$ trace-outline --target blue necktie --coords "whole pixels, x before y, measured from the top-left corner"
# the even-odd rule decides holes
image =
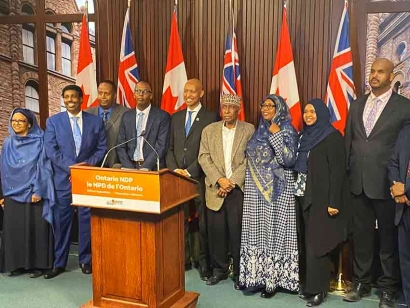
[[[192,125],[191,122],[192,120],[191,119],[193,111],[188,111],[188,117],[187,122],[185,126],[186,137],[187,136],[188,136],[190,130]]]
[[[78,122],[79,117],[73,117],[71,118],[73,121],[73,136],[75,144],[76,152],[77,157],[80,151],[81,143],[81,131]]]
[[[138,115],[138,119],[136,127],[137,129],[137,136],[140,136],[142,132],[142,128],[143,122],[144,113],[142,112],[141,111]],[[136,148],[134,152],[134,156],[133,157],[135,161],[141,160],[140,159],[140,153],[139,149],[140,149],[141,138],[137,138],[137,144]]]
[[[108,117],[109,111],[103,111],[102,119],[105,127],[106,128],[108,124]]]

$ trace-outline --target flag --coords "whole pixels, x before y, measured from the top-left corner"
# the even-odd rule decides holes
[[[184,101],[183,95],[185,83],[187,82],[187,77],[183,55],[178,30],[177,16],[175,7],[172,16],[169,48],[164,82],[162,99],[161,104],[161,108],[171,114],[179,110],[186,108],[186,105]]]
[[[222,76],[222,83],[221,94],[233,94],[243,98],[240,74],[239,58],[238,54],[237,41],[235,30],[235,23],[233,10],[231,8],[231,14],[226,39],[224,59],[224,66]],[[241,110],[238,116],[238,119],[244,121],[245,119],[245,113],[243,99],[241,102]]]
[[[80,40],[79,49],[78,64],[77,68],[76,85],[82,88],[83,94],[83,100],[81,108],[84,109],[90,107],[99,105],[98,104],[97,98],[98,94],[97,89],[96,76],[92,57],[91,48],[87,23],[85,14],[82,21]]]
[[[292,124],[298,132],[302,129],[302,116],[297,83],[292,50],[287,21],[287,11],[285,6],[283,10],[282,24],[278,47],[273,72],[273,76],[271,84],[270,93],[279,95],[285,99],[290,111],[292,118]]]
[[[356,98],[353,77],[353,70],[352,55],[350,45],[348,6],[346,1],[342,15],[337,37],[331,69],[330,71],[325,102],[330,112],[332,124],[337,129],[343,134],[345,129],[348,112],[351,102]]]
[[[119,67],[118,70],[118,76],[117,99],[118,104],[131,108],[135,108],[136,104],[135,100],[133,96],[136,83],[140,80],[138,66],[134,50],[131,32],[130,27],[130,22],[129,13],[130,9],[128,8],[126,12],[123,28],[121,46]]]

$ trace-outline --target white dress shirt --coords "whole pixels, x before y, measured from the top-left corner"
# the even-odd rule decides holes
[[[373,107],[377,100],[378,102],[379,105],[377,110],[375,119],[374,124],[376,123],[385,107],[390,98],[392,94],[392,89],[389,89],[387,92],[377,97],[371,92],[366,102],[365,107],[363,114],[363,123],[365,124]]]
[[[74,135],[74,120],[71,119],[75,117],[79,118],[78,119],[77,122],[80,128],[81,133],[82,135],[83,129],[82,112],[81,110],[76,116],[75,116],[71,114],[71,113],[67,111],[68,117],[69,115],[69,121],[71,126],[73,137]]]
[[[232,159],[232,151],[233,145],[236,129],[236,123],[234,128],[230,129],[227,128],[224,123],[222,127],[223,147],[224,158],[225,164],[225,175],[229,180],[232,175],[232,165],[231,167]]]
[[[189,115],[189,111],[193,112],[192,113],[191,118],[191,128],[194,123],[194,119],[195,120],[202,106],[201,102],[200,104],[199,102],[198,106],[197,106],[192,110],[188,108],[187,109],[185,121],[185,127],[188,120]]]
[[[145,114],[143,116],[142,131],[145,131],[146,129],[147,120],[148,118],[151,107],[151,103],[145,110],[141,111],[137,108],[136,109],[136,129],[137,129],[139,114],[141,113]],[[143,146],[144,140],[141,136],[140,138],[138,138],[140,142],[139,147],[140,156],[139,156],[141,160],[144,160],[143,153]]]

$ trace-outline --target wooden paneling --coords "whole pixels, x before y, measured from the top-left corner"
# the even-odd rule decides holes
[[[324,97],[339,23],[344,4],[344,0],[287,0],[288,19],[300,96],[302,103],[314,97]],[[259,115],[258,103],[268,94],[282,20],[282,0],[233,0],[237,24],[236,29],[238,44],[241,74],[247,120],[255,124]],[[203,103],[212,110],[217,110],[219,97],[225,40],[228,25],[229,7],[229,0],[178,0],[178,21],[188,78],[197,77],[203,81],[206,91]],[[168,47],[171,17],[174,0],[131,0],[131,24],[141,78],[152,84],[154,93],[154,104],[159,105],[161,98]],[[100,19],[99,28],[99,40],[101,68],[99,78],[110,78],[116,81],[122,28],[127,4],[127,0],[112,1],[108,0],[99,0]],[[354,49],[355,62],[360,63],[358,50]],[[362,72],[355,72],[355,78],[359,83]],[[353,4],[364,0],[349,0]]]

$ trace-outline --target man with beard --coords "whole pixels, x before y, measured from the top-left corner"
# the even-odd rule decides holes
[[[348,174],[352,199],[353,218],[354,284],[352,289],[343,299],[349,302],[355,302],[371,293],[371,273],[373,257],[375,229],[377,225],[380,247],[379,256],[382,269],[382,273],[377,282],[381,292],[379,308],[394,307],[395,296],[400,286],[400,278],[397,239],[397,230],[394,224],[395,204],[391,197],[386,165],[391,155],[398,135],[403,126],[410,122],[410,101],[402,96],[392,92],[391,83],[394,77],[393,72],[394,65],[390,60],[381,58],[374,60],[369,77],[369,83],[372,89],[370,93],[355,100],[351,105],[346,128],[346,142],[348,165]]]
[[[149,83],[145,81],[141,81],[136,84],[134,95],[137,104],[135,109],[132,109],[124,113],[121,121],[117,144],[118,145],[134,138],[135,139],[117,148],[117,156],[123,168],[150,170],[154,170],[165,167],[165,156],[169,144],[170,122],[170,117],[168,113],[150,104],[153,98],[152,89]],[[157,153],[159,157],[159,166],[157,166]],[[150,145],[156,150],[154,151],[150,146]]]
[[[117,87],[113,81],[109,80],[104,80],[99,84],[98,89],[98,97],[99,107],[92,107],[85,110],[87,112],[100,117],[104,124],[107,134],[107,150],[108,150],[115,146],[117,141],[121,120],[124,113],[129,110],[128,108],[123,106],[116,103],[117,93]],[[117,158],[116,151],[112,150],[108,156],[105,163],[104,167],[108,167],[112,168],[114,164],[119,162]]]

